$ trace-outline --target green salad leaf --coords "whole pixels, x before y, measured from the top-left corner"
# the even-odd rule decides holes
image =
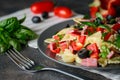
[[[114,45],[119,48],[120,48],[120,35],[117,35],[115,41],[114,40]]]

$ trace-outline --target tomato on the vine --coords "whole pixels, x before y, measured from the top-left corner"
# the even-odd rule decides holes
[[[57,6],[59,7],[55,7],[54,10],[54,14],[59,17],[66,18],[68,18],[72,16],[73,14],[71,9],[67,7],[61,6]]]
[[[36,14],[40,13],[53,11],[54,7],[54,3],[51,1],[41,1],[33,3],[30,7],[31,11]]]

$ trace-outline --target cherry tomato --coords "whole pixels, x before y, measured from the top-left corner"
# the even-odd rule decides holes
[[[59,17],[66,18],[68,18],[72,16],[73,15],[72,10],[67,7],[61,6],[57,7],[54,9],[54,14]]]
[[[30,8],[32,12],[37,14],[38,13],[49,12],[53,10],[54,8],[54,3],[51,1],[39,1],[41,2],[36,2],[32,4]]]

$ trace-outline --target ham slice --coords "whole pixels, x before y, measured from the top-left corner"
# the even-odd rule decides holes
[[[107,56],[108,59],[113,58],[111,57],[115,54],[114,51],[111,51]]]
[[[83,66],[92,67],[97,67],[97,59],[95,58],[84,58],[86,59],[82,59],[81,63],[79,63]]]

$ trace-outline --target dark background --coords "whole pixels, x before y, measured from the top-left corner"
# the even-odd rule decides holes
[[[40,0],[1,0],[0,3],[0,16],[6,15],[12,13],[16,11],[21,10],[25,8],[29,8],[31,4],[37,1],[42,1]],[[78,13],[82,14],[89,13],[88,4],[94,0],[53,0],[51,1],[57,2],[57,6],[60,6],[58,5],[62,6],[66,6],[70,8]]]

